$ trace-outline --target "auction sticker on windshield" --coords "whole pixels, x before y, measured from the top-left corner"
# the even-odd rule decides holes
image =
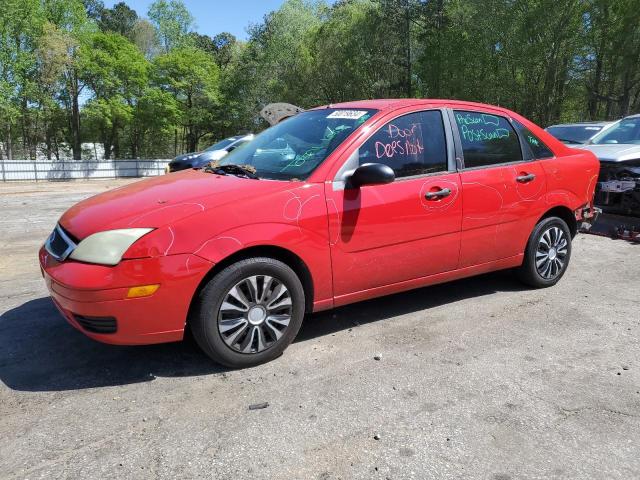
[[[327,116],[327,118],[340,119],[351,119],[355,120],[360,118],[367,113],[367,111],[349,110],[336,110]]]

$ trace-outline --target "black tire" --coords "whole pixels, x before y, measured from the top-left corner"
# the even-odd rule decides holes
[[[281,261],[265,257],[256,257],[239,261],[227,267],[209,280],[199,292],[189,320],[194,339],[203,351],[213,360],[225,366],[233,368],[243,368],[258,365],[272,360],[280,356],[297,335],[303,321],[305,310],[305,296],[301,281],[293,270]],[[219,322],[223,302],[228,299],[232,289],[243,283],[241,289],[246,287],[245,281],[256,276],[262,279],[262,296],[265,295],[267,278],[271,277],[284,286],[290,299],[291,305],[287,312],[290,319],[287,326],[283,329],[279,338],[269,333],[273,328],[267,328],[265,319],[254,341],[253,332],[247,333],[251,338],[243,337],[252,345],[256,346],[255,351],[243,353],[235,349],[238,345],[230,346],[224,341]],[[232,334],[245,327],[253,331],[259,326],[250,323],[248,313],[238,313],[246,318],[245,325],[231,330]],[[258,341],[269,339],[273,342],[263,350],[259,352]],[[269,311],[264,311],[262,315],[269,319]],[[275,298],[271,303],[277,302]]]
[[[535,288],[545,288],[555,285],[562,277],[566,271],[571,257],[571,233],[565,221],[557,217],[548,217],[541,220],[536,226],[530,236],[525,252],[523,264],[516,272],[519,279],[524,283]],[[547,258],[544,257],[545,241],[553,244],[558,237],[566,241],[566,245],[563,249],[552,247],[547,250]],[[554,248],[553,258],[558,260],[550,260],[551,248]],[[562,240],[555,246],[565,245]],[[551,271],[545,270],[548,265]],[[567,252],[561,256],[563,250]],[[557,265],[562,262],[561,268]],[[537,266],[537,261],[542,264]]]

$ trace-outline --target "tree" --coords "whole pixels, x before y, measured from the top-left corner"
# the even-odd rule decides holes
[[[172,94],[181,108],[181,121],[186,140],[186,148],[190,151],[197,150],[199,140],[206,134],[211,132],[212,117],[215,105],[219,97],[219,70],[212,58],[204,51],[190,45],[186,45],[159,56],[154,61],[156,83],[164,90]]]
[[[68,52],[74,47],[74,40],[66,33],[62,31],[50,22],[46,22],[43,29],[43,34],[39,39],[37,54],[39,63],[38,80],[39,90],[36,100],[43,113],[43,127],[47,158],[51,159],[53,154],[59,156],[58,146],[60,130],[62,113],[56,95],[64,86],[64,73],[71,67]]]
[[[106,159],[113,154],[116,158],[120,157],[120,133],[132,120],[137,103],[147,85],[149,64],[135,45],[118,33],[95,32],[92,37],[90,43],[83,56],[83,78],[95,95],[91,110],[99,125]],[[129,142],[131,158],[136,158],[139,146],[137,129],[131,128]]]
[[[305,107],[364,98],[415,96],[458,98],[496,104],[511,108],[542,124],[589,119],[614,119],[640,110],[640,11],[637,0],[341,0],[327,2],[320,0],[288,0],[249,29],[249,39],[244,42],[225,32],[210,36],[194,31],[193,18],[181,0],[156,0],[149,9],[149,20],[140,18],[124,0],[107,9],[102,0],[4,0],[0,9],[0,157],[35,156],[44,151],[49,159],[71,146],[74,158],[80,159],[82,140],[102,141],[108,156],[168,155],[245,130],[258,131],[266,126],[257,114],[268,102],[285,101]]]
[[[244,122],[245,128],[253,127],[257,113],[266,104],[277,101],[282,101],[307,106],[314,104],[317,98],[317,81],[312,77],[311,67],[314,60],[310,49],[312,33],[322,24],[322,18],[327,8],[324,2],[297,0],[286,0],[279,9],[265,16],[264,22],[251,28],[249,41],[236,57],[233,65],[229,68],[224,77],[227,82],[224,88],[227,98],[233,98],[237,109],[236,116]]]
[[[138,16],[135,10],[131,9],[125,2],[119,2],[112,7],[114,8],[103,8],[100,13],[98,24],[101,29],[106,32],[115,32],[133,40],[134,30],[138,20]]]
[[[139,19],[133,27],[132,36],[132,41],[145,56],[148,59],[154,55],[157,49],[156,33],[153,25],[147,20],[143,19]]]
[[[141,147],[141,152],[147,158],[162,157],[171,152],[174,156],[178,154],[177,147],[174,142],[174,136],[175,126],[179,123],[181,113],[179,104],[172,94],[157,87],[151,87],[146,89],[143,95],[139,100],[134,117],[134,127],[139,133],[139,139]]]
[[[102,0],[82,0],[83,6],[84,4],[86,14],[88,19],[98,22],[105,8]]]
[[[7,0],[0,10],[0,94],[0,127],[4,132],[6,156],[13,158],[15,138],[20,135],[22,139],[22,154],[35,155],[35,144],[31,141],[33,136],[32,113],[28,104],[37,89],[37,57],[36,52],[38,40],[44,21],[44,14],[40,3],[36,0]]]
[[[318,100],[322,102],[334,102],[360,98],[393,97],[406,96],[412,84],[407,83],[405,34],[399,33],[397,18],[392,21],[386,14],[388,7],[377,2],[368,0],[359,0],[336,4],[331,10],[327,20],[316,30],[312,38],[314,60],[312,77],[322,94]]]
[[[616,118],[640,110],[640,11],[636,2],[629,0],[618,0],[614,2],[599,0],[593,0],[588,2],[584,23],[586,46],[584,53],[580,58],[580,73],[584,74],[583,80],[588,97],[588,113],[590,118]]]
[[[215,46],[215,54],[218,65],[222,68],[227,67],[232,60],[233,52],[236,47],[238,42],[236,37],[230,33],[226,32],[215,35],[212,40]]]
[[[85,87],[82,77],[82,57],[81,52],[85,51],[95,27],[87,18],[85,8],[82,2],[78,0],[46,0],[44,3],[47,17],[52,24],[66,37],[67,45],[66,59],[62,73],[64,80],[60,93],[60,98],[64,104],[67,112],[69,129],[69,136],[74,159],[81,160],[81,130],[80,103],[79,99]]]
[[[148,16],[155,28],[162,47],[166,53],[175,47],[179,46],[193,26],[193,18],[189,11],[181,0],[156,0],[149,8]]]

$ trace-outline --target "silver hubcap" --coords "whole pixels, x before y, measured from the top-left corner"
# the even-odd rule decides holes
[[[282,336],[290,323],[292,311],[292,301],[290,293],[283,283],[276,278],[265,275],[257,275],[243,279],[231,288],[226,294],[218,313],[218,330],[224,342],[233,350],[243,353],[257,353],[265,350],[277,342]]]
[[[565,265],[568,248],[568,240],[563,230],[557,227],[550,227],[541,235],[536,252],[536,268],[539,274],[545,279],[552,279],[561,273]]]

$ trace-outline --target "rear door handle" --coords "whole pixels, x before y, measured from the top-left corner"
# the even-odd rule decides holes
[[[449,188],[445,188],[437,191],[429,192],[425,193],[425,198],[428,200],[432,200],[449,196],[451,194],[451,190]]]
[[[527,183],[532,181],[536,178],[535,174],[531,173],[529,174],[521,175],[516,177],[517,182],[522,183]]]

